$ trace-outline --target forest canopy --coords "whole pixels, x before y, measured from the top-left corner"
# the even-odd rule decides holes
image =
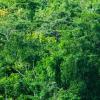
[[[100,0],[0,0],[0,100],[100,100]]]

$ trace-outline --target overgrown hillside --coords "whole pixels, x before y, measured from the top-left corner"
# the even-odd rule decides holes
[[[0,100],[100,100],[100,0],[0,0]]]

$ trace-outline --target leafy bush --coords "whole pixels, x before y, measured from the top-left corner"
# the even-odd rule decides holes
[[[90,1],[68,0],[10,0],[8,3],[8,0],[0,0],[0,11],[7,11],[6,16],[0,16],[0,100],[6,99],[10,100],[14,99],[19,100],[99,100],[100,98],[99,89],[100,91],[100,80],[99,82],[100,74],[100,47],[99,49],[100,43],[100,34],[99,36],[100,28],[100,23],[99,25],[100,20],[99,5],[100,4],[99,0]]]

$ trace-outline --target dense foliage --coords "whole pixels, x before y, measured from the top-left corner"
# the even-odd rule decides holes
[[[0,100],[100,100],[100,0],[0,0]]]

